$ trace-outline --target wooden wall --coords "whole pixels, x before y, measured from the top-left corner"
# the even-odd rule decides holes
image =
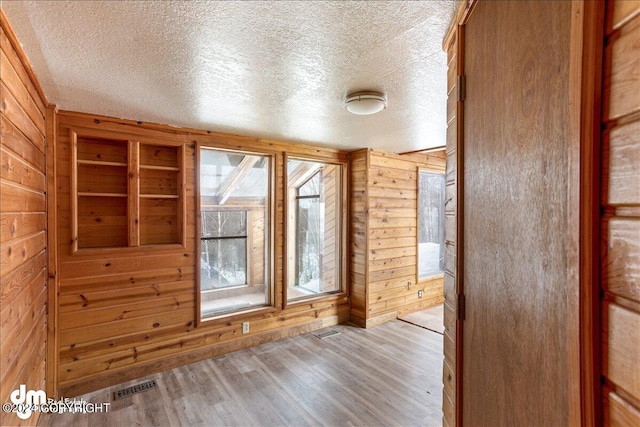
[[[341,221],[337,221],[340,210],[338,205],[340,194],[337,182],[339,178],[336,176],[342,171],[337,165],[325,165],[322,170],[321,179],[322,192],[321,195],[324,206],[324,238],[322,244],[321,271],[321,290],[325,292],[331,292],[337,289],[337,282],[340,276],[338,267],[340,262],[340,255],[336,251],[336,232],[339,236],[341,233],[340,227]]]
[[[340,151],[191,130],[121,120],[70,112],[60,112],[57,143],[58,189],[58,245],[60,288],[59,319],[59,392],[67,397],[226,352],[345,321],[348,315],[348,298],[342,293],[289,305],[283,310],[284,152],[306,158],[318,158],[330,161],[346,161],[346,154]],[[215,147],[273,155],[275,194],[273,222],[275,241],[275,272],[274,307],[197,323],[196,269],[199,244],[196,232],[196,170],[195,155],[198,144]],[[186,205],[186,246],[176,245],[122,248],[72,252],[73,243],[70,219],[70,128],[81,134],[89,131],[98,136],[135,141],[180,143],[185,147]],[[250,334],[242,335],[242,321],[251,321]]]
[[[464,187],[458,198],[465,203],[462,215],[463,260],[461,268],[465,301],[463,344],[462,407],[463,425],[570,425],[570,373],[580,357],[571,358],[573,315],[577,308],[568,302],[578,287],[575,282],[577,234],[573,214],[578,211],[573,195],[580,186],[572,172],[579,168],[579,161],[573,156],[580,140],[573,139],[570,92],[581,88],[570,86],[572,3],[521,1],[517,2],[479,1],[469,16],[464,29],[464,72],[466,79],[464,106],[464,161],[460,184]]]
[[[0,148],[0,335],[2,339],[0,347],[0,402],[10,402],[9,394],[21,384],[25,384],[27,389],[45,389],[45,369],[47,345],[47,230],[46,167],[46,132],[45,119],[47,102],[24,54],[2,10],[0,8],[0,105],[1,143]],[[14,414],[1,411],[0,416],[0,425],[36,425],[38,413],[33,414],[28,420],[20,420]]]
[[[350,162],[349,175],[349,192],[350,196],[349,219],[350,229],[349,233],[350,295],[350,317],[351,321],[361,326],[365,326],[368,312],[368,285],[368,270],[365,266],[368,250],[368,222],[367,218],[369,152],[367,148],[349,154]]]
[[[351,319],[358,325],[370,327],[403,314],[443,302],[443,277],[437,277],[417,283],[417,216],[418,168],[423,167],[431,170],[445,172],[445,153],[424,155],[418,154],[402,156],[377,150],[362,150],[351,154],[351,188],[352,192],[351,221],[352,226],[351,235],[352,301]],[[418,297],[418,289],[423,290],[423,298]]]
[[[601,278],[602,292],[602,360],[604,419],[606,425],[640,425],[640,77],[640,1],[609,1],[606,20],[605,41],[602,153],[602,216],[601,220],[602,252]]]

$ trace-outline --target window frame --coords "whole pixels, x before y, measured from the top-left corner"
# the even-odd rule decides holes
[[[349,196],[348,191],[348,161],[330,160],[325,158],[309,157],[301,155],[289,155],[284,152],[283,173],[283,207],[284,213],[283,236],[283,270],[282,279],[283,309],[289,307],[324,299],[348,296],[349,290],[347,279],[348,269],[347,271],[348,217]],[[336,225],[340,229],[336,234],[336,238],[340,240],[338,247],[340,252],[338,265],[339,271],[337,277],[339,281],[339,289],[335,291],[306,296],[292,300],[288,299],[289,278],[289,244],[290,230],[289,218],[290,212],[288,187],[289,183],[288,162],[291,160],[304,161],[338,166],[341,174],[340,193],[340,218]],[[297,276],[297,271],[293,274]],[[295,208],[297,211],[297,202]],[[314,174],[309,179],[316,175]]]
[[[269,216],[269,223],[264,232],[269,241],[265,248],[265,258],[264,267],[269,271],[265,273],[265,284],[269,290],[269,298],[263,305],[232,310],[216,313],[210,316],[202,316],[202,299],[200,247],[196,248],[196,263],[195,280],[196,284],[195,327],[200,326],[204,323],[211,324],[218,322],[227,322],[246,318],[247,314],[271,313],[276,311],[275,305],[276,301],[275,260],[277,256],[275,252],[276,226],[276,184],[277,152],[266,150],[239,150],[215,144],[196,142],[195,147],[195,210],[195,240],[197,245],[201,244],[202,238],[200,182],[201,150],[206,149],[233,154],[262,156],[267,159],[269,165],[268,172],[267,193],[264,197],[268,200],[269,206],[265,211]],[[247,239],[247,278],[250,273],[249,239]]]
[[[417,197],[416,210],[416,283],[418,284],[427,282],[435,279],[444,278],[445,269],[443,268],[441,272],[432,273],[421,276],[420,273],[420,177],[422,173],[427,173],[435,175],[441,175],[444,180],[444,184],[442,206],[442,218],[443,236],[444,234],[445,219],[446,181],[446,175],[445,171],[420,166],[417,168],[416,183],[416,195]],[[443,238],[442,246],[443,250],[443,256],[446,257],[446,243]]]

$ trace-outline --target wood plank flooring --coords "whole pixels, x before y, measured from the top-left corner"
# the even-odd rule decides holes
[[[317,426],[441,426],[443,337],[428,330],[397,320],[369,329],[341,325],[235,352],[81,396],[84,400],[95,403],[110,402],[109,413],[79,414],[45,414],[40,419],[40,426]],[[115,401],[112,396],[116,390],[152,379],[158,380],[158,388]],[[317,338],[314,334],[333,329],[342,333],[323,339]]]
[[[432,307],[419,311],[405,315],[399,318],[400,320],[425,328],[440,334],[444,333],[444,304],[439,304]]]

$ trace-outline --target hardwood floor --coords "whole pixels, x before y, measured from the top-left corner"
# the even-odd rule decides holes
[[[439,304],[432,307],[419,311],[405,315],[399,318],[400,320],[425,328],[440,334],[444,333],[444,304]]]
[[[41,417],[39,426],[56,426],[221,426],[441,426],[443,336],[398,320],[370,329],[341,325],[239,351],[84,395],[83,399],[95,403],[110,402],[109,413],[79,414],[46,414]],[[158,380],[158,387],[120,400],[113,400],[114,391],[152,379]],[[342,333],[321,340],[314,335],[332,328]]]

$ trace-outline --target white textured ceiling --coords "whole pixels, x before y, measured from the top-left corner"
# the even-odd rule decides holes
[[[3,1],[2,5],[50,101],[62,109],[251,136],[317,144],[348,149],[368,147],[400,152],[444,145],[446,124],[446,55],[440,47],[456,6],[452,0],[341,2],[295,2],[273,1],[256,2],[100,1]],[[342,108],[346,93],[357,90],[378,90],[387,94],[389,108],[375,116],[354,116]]]

